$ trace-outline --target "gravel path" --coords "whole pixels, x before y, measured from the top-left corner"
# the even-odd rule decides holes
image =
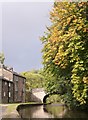
[[[12,106],[7,104],[5,105],[0,105],[0,119],[3,118],[20,118],[20,117],[16,109],[17,105],[14,107],[15,108],[9,111],[8,108],[8,106]]]
[[[0,105],[0,120],[1,120],[1,119],[5,113],[7,108],[7,105]]]

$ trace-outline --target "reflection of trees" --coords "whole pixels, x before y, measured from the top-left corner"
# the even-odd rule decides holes
[[[56,118],[62,118],[66,111],[66,107],[64,105],[56,104],[52,104],[48,105],[44,105],[43,109],[45,113],[46,112],[51,114]]]

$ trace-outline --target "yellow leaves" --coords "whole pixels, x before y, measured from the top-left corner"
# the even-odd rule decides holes
[[[74,19],[73,22],[76,23],[77,23],[77,19]]]
[[[70,23],[73,17],[72,15],[71,17],[67,18],[67,24],[71,24]]]
[[[59,48],[59,52],[63,52],[64,45],[60,45]]]
[[[57,27],[53,27],[55,28],[53,30],[56,35],[58,32]]]
[[[63,47],[65,46],[61,45],[59,48],[54,60],[53,61],[56,65],[60,66],[62,69],[66,68],[67,64],[67,60],[65,55],[64,57],[65,54],[64,53]]]
[[[79,97],[77,97],[77,100],[80,101],[80,105],[87,103],[86,102],[83,98]]]
[[[85,29],[84,27],[83,32],[86,32],[86,28]]]
[[[78,6],[81,7],[88,4],[87,2],[80,2],[79,1]]]
[[[58,49],[55,47],[53,47],[52,50],[55,51]]]
[[[86,84],[88,84],[88,77],[83,77],[83,82]]]
[[[77,30],[81,30],[82,28],[82,26],[79,26]]]
[[[49,39],[52,43],[58,40],[58,31],[57,27],[54,27],[52,30],[52,34]]]

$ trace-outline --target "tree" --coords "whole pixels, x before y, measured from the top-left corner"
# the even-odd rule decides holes
[[[43,83],[44,79],[43,74],[42,76],[39,72],[39,70],[33,70],[29,71],[20,73],[25,77],[26,77],[26,90],[30,90],[34,88],[42,88],[43,87]]]
[[[73,101],[69,104],[71,105],[72,103],[74,107],[76,105],[83,106],[88,104],[88,46],[87,48],[88,40],[88,2],[55,2],[54,5],[52,12],[50,12],[51,17],[50,17],[52,24],[48,29],[48,30],[45,34],[41,39],[44,45],[44,47],[42,51],[43,53],[43,60],[44,68],[46,72],[47,76],[50,73],[55,79],[49,79],[47,83],[53,81],[54,84],[52,86],[56,85],[56,80],[58,81],[58,84],[63,83],[64,83],[64,87],[66,87],[67,93],[64,94],[64,98],[63,98],[65,102],[68,101]],[[59,81],[61,80],[62,82]]]
[[[4,58],[4,53],[2,51],[0,54],[0,63],[3,64],[4,64],[5,56]]]

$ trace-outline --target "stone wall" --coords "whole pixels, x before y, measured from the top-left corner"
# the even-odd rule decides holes
[[[21,102],[25,102],[25,82],[26,78],[17,73],[13,71],[11,70],[13,69],[8,69],[4,67],[2,68],[1,66],[0,71],[0,103],[6,103]]]
[[[12,103],[14,102],[14,97],[13,88],[13,84],[14,86],[13,82],[9,82],[8,85],[9,90],[8,93],[9,91],[8,98],[9,96],[9,101],[7,102]]]
[[[13,103],[13,82],[8,81],[6,80],[2,80],[2,103]]]
[[[9,101],[8,96],[8,90],[9,92],[8,85],[8,81],[3,80],[2,83],[2,103],[8,103],[8,99]]]
[[[18,75],[14,74],[13,79],[14,77],[14,102],[25,102],[25,81],[24,77],[22,77]]]

